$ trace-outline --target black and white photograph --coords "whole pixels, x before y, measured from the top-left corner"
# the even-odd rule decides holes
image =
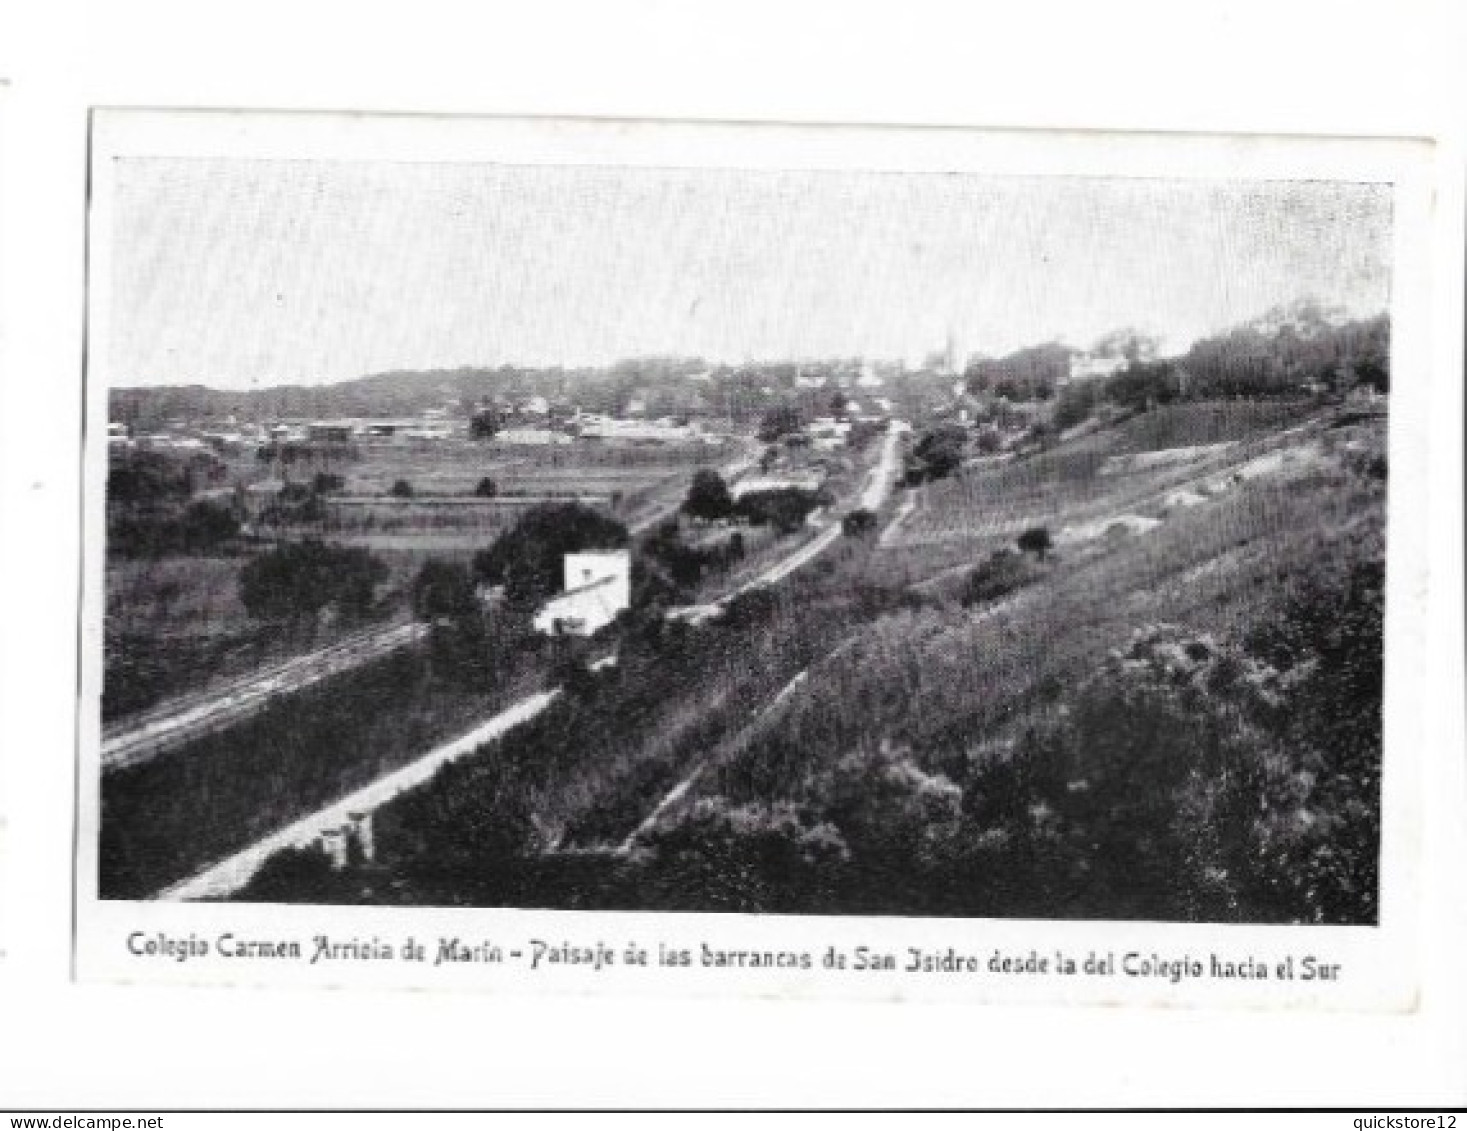
[[[88,904],[305,908],[331,917],[369,908],[710,916],[818,933],[820,922],[1162,924],[1373,929],[1381,925],[1393,842],[1385,786],[1412,773],[1386,753],[1387,585],[1410,582],[1388,565],[1401,294],[1402,158],[1305,163],[1284,143],[1249,161],[1142,152],[1092,139],[1073,160],[1061,135],[1007,142],[932,132],[833,160],[820,133],[646,125],[655,144],[629,148],[595,123],[487,123],[492,146],[373,148],[349,127],[287,125],[283,152],[270,115],[240,115],[244,144],[216,146],[227,117],[144,116],[139,143],[98,152],[90,218],[89,517],[79,891]],[[1245,950],[1223,957],[1133,955],[1129,974],[1250,980],[1270,964]],[[166,931],[127,936],[130,956],[187,959],[192,943]],[[726,952],[735,965],[809,965],[777,949]],[[856,957],[878,971],[929,961],[920,949]],[[490,956],[453,936],[444,961]],[[1310,979],[1338,978],[1339,964],[1310,955]],[[128,137],[129,114],[98,119]]]

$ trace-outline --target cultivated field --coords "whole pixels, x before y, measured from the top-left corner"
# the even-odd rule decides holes
[[[1319,411],[1304,404],[1241,402],[1189,404],[1164,408],[1036,454],[995,465],[966,467],[956,476],[919,489],[910,511],[882,542],[890,551],[921,550],[908,558],[941,567],[947,563],[943,548],[952,543],[963,544],[959,560],[971,553],[974,544],[1007,542],[1028,526],[1048,526],[1056,534],[1070,526],[1080,531],[1136,512],[1151,518],[1168,507],[1168,499],[1185,487],[1224,484],[1233,471],[1255,457],[1293,442],[1283,429],[1306,426]]]
[[[411,581],[426,560],[437,558],[466,563],[539,501],[576,499],[606,510],[633,527],[670,511],[682,500],[693,471],[702,466],[724,466],[743,450],[735,445],[644,446],[585,442],[553,447],[455,441],[420,442],[392,441],[343,446],[315,445],[307,457],[282,467],[239,453],[226,459],[227,481],[212,488],[209,497],[226,506],[236,490],[284,474],[297,483],[310,484],[317,473],[340,476],[341,489],[320,497],[321,519],[261,525],[259,538],[242,541],[225,553],[108,558],[106,565],[107,719],[118,720],[165,697],[231,679],[256,667],[325,646],[362,626],[324,620],[290,632],[251,620],[239,598],[239,573],[249,559],[280,540],[314,538],[370,551],[388,567],[373,619],[386,621],[404,615]],[[473,492],[486,476],[494,481],[496,497],[480,499]],[[394,498],[390,492],[401,480],[412,486],[412,498]]]

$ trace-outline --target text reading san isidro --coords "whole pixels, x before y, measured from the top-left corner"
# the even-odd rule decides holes
[[[951,947],[936,950],[908,947],[902,960],[895,954],[858,945],[850,954],[831,946],[825,953],[823,965],[830,969],[861,971],[903,971],[907,973],[962,973],[1004,975],[1039,975],[1156,978],[1178,983],[1187,980],[1258,981],[1271,979],[1286,981],[1339,981],[1341,965],[1311,954],[1288,956],[1273,963],[1255,956],[1232,957],[1211,953],[1201,957],[1188,954],[1167,957],[1137,950],[1120,953],[1090,951],[1082,958],[1059,951],[1042,955],[1035,949],[1011,953],[996,949],[980,954],[965,954]]]

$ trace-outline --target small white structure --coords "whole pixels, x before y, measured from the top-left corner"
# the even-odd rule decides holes
[[[730,494],[736,501],[750,494],[772,491],[794,489],[813,492],[819,490],[825,478],[819,471],[781,473],[754,474],[743,477],[730,486]]]
[[[589,636],[607,625],[631,604],[630,553],[626,550],[568,553],[564,558],[564,591],[544,605],[535,616],[533,624],[537,631],[549,635],[560,634]]]
[[[1070,365],[1069,381],[1074,382],[1108,378],[1115,375],[1129,363],[1125,356],[1103,356],[1088,354],[1072,357]]]

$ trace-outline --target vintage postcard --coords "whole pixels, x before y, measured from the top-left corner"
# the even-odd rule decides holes
[[[76,966],[87,980],[1185,1005],[1402,1011],[1414,1005],[1420,835],[1425,442],[1434,378],[1429,355],[1431,144],[1416,141],[493,119],[97,111],[92,132]]]

